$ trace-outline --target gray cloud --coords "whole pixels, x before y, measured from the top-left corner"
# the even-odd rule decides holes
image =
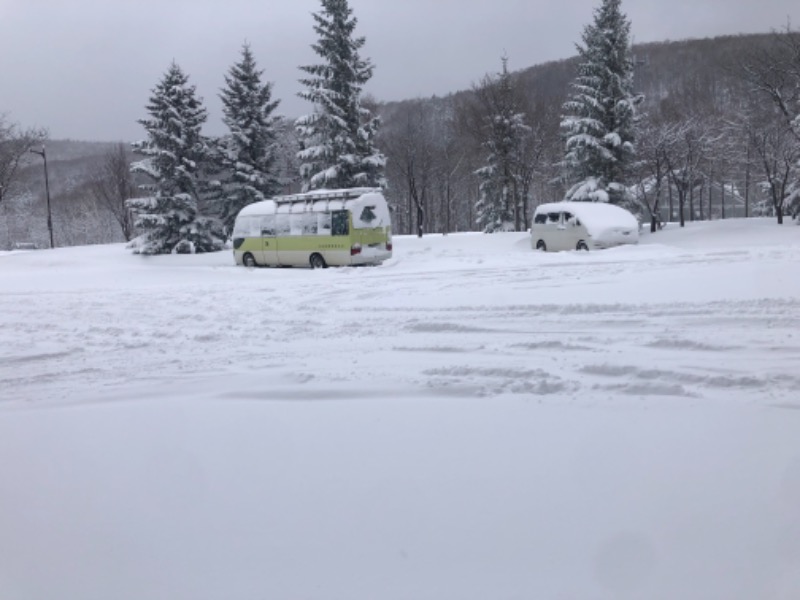
[[[3,0],[0,12],[0,111],[23,124],[46,126],[55,138],[133,140],[144,134],[136,119],[145,117],[144,106],[153,88],[173,59],[188,73],[210,111],[208,133],[222,133],[218,92],[230,64],[237,60],[242,43],[249,41],[267,80],[275,82],[274,95],[282,101],[280,112],[288,116],[302,115],[309,107],[295,95],[300,90],[298,65],[317,62],[310,45],[314,40],[312,12],[319,10],[318,0],[116,0],[100,3],[93,0]],[[358,33],[367,37],[364,55],[372,58],[377,70],[366,90],[383,101],[440,94],[469,87],[486,73],[499,70],[501,55],[508,54],[512,70],[569,57],[600,0],[403,0],[350,0],[359,22]],[[794,0],[623,0],[623,9],[630,18],[636,43],[767,31],[781,27],[800,12]]]

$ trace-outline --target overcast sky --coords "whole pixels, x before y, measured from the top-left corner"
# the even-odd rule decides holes
[[[230,66],[239,59],[242,43],[249,42],[266,80],[274,82],[274,97],[281,100],[279,113],[295,118],[310,109],[299,97],[298,66],[318,62],[310,46],[315,40],[311,13],[320,10],[320,0],[0,0],[0,113],[21,124],[48,127],[52,138],[131,141],[143,137],[144,131],[135,121],[146,116],[144,108],[151,91],[174,59],[188,75],[210,112],[206,134],[223,133],[218,91]],[[469,87],[487,72],[497,72],[504,52],[512,70],[575,55],[574,46],[601,0],[349,0],[358,21],[357,34],[367,37],[362,55],[371,58],[377,70],[365,90],[382,101],[439,95]],[[632,22],[632,33],[636,43],[770,31],[800,21],[800,3],[796,0],[623,0],[622,7]]]

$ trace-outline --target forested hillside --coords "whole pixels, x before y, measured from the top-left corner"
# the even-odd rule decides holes
[[[644,96],[639,112],[636,167],[628,179],[642,202],[642,218],[677,219],[679,205],[684,204],[686,220],[775,213],[770,184],[778,174],[784,183],[797,176],[796,144],[789,146],[771,128],[776,111],[767,97],[755,93],[752,78],[746,78],[745,65],[757,64],[764,52],[774,47],[774,33],[634,45],[636,91]],[[512,92],[528,129],[518,171],[526,202],[522,227],[527,227],[531,208],[540,202],[560,200],[565,192],[560,165],[565,145],[559,128],[564,103],[578,64],[576,58],[515,70],[516,57],[497,57],[498,74],[477,74],[473,89],[456,91],[447,96],[371,104],[382,120],[376,143],[386,158],[387,196],[393,208],[394,229],[398,234],[477,230],[475,208],[479,198],[479,179],[475,172],[486,164],[487,122],[497,101],[496,88],[504,61],[508,65]],[[92,180],[115,143],[53,140],[46,142],[55,244],[59,246],[124,241],[119,222],[91,191]],[[49,245],[42,157],[31,154],[20,168],[14,186],[6,190],[0,205],[0,249],[31,242],[42,248]],[[295,191],[299,183],[296,142],[283,140],[282,172],[295,178],[284,190]],[[781,159],[789,160],[786,173],[770,173],[770,165]]]
[[[645,208],[653,204],[654,170],[663,181],[659,219],[677,219],[679,195],[684,194],[687,219],[758,214],[772,214],[771,201],[760,184],[769,178],[760,166],[757,146],[765,141],[754,136],[752,121],[761,118],[756,109],[761,108],[769,118],[775,111],[768,99],[755,93],[753,84],[746,80],[743,66],[759,59],[775,40],[772,33],[634,45],[636,91],[645,97],[639,108],[637,172],[629,174],[632,182],[640,181]],[[411,100],[383,105],[382,141],[388,158],[389,194],[396,208],[395,223],[402,232],[416,231],[420,217],[424,232],[474,229],[474,207],[479,198],[475,171],[485,164],[486,121],[493,108],[487,91],[498,80],[488,76],[469,89],[441,98]],[[515,92],[531,128],[527,162],[521,176],[529,178],[531,205],[562,199],[565,191],[560,172],[565,147],[559,129],[563,104],[577,69],[577,58],[533,66],[513,73]],[[666,165],[657,164],[669,155],[673,169],[688,178],[682,190],[666,182]]]
[[[66,140],[48,140],[45,144],[55,245],[62,246],[102,243],[122,240],[120,229],[111,213],[94,198],[90,191],[92,178],[105,153],[116,145],[112,143]],[[32,154],[20,168],[13,186],[8,192],[0,205],[0,249],[10,249],[19,244],[34,244],[40,248],[48,247],[46,194],[43,159]]]

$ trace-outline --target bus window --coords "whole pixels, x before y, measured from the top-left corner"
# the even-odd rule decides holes
[[[545,224],[547,221],[547,214],[545,213],[539,213],[535,215],[534,222],[537,224]]]
[[[374,211],[374,207],[370,206],[365,206],[363,209],[361,214],[359,218],[363,223],[369,224],[377,218]]]
[[[233,237],[242,238],[251,236],[251,230],[253,223],[257,218],[245,216],[238,218],[235,223]],[[257,222],[255,224],[257,228]]]
[[[348,210],[338,210],[332,212],[332,228],[331,235],[336,236],[344,236],[349,235],[349,231]]]
[[[290,222],[290,235],[304,235],[304,219],[307,215],[303,213],[292,213],[289,220]]]
[[[261,217],[261,235],[264,237],[270,237],[275,236],[275,215],[269,215]]]
[[[303,213],[301,220],[301,227],[303,235],[316,235],[318,227],[317,215],[310,213]]]
[[[331,214],[328,212],[324,213],[317,213],[317,229],[319,235],[331,235]]]
[[[281,236],[288,236],[290,233],[290,223],[289,214],[284,213],[282,214],[276,214],[276,235]]]

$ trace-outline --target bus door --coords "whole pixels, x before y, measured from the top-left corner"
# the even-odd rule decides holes
[[[332,260],[329,260],[329,264],[340,265],[348,265],[352,263],[351,250],[353,243],[351,238],[350,221],[350,212],[347,210],[334,210],[331,214],[331,233],[333,240],[333,249],[330,253]]]
[[[275,215],[266,215],[261,217],[261,240],[259,254],[256,258],[259,264],[274,266],[278,264],[275,219]]]

